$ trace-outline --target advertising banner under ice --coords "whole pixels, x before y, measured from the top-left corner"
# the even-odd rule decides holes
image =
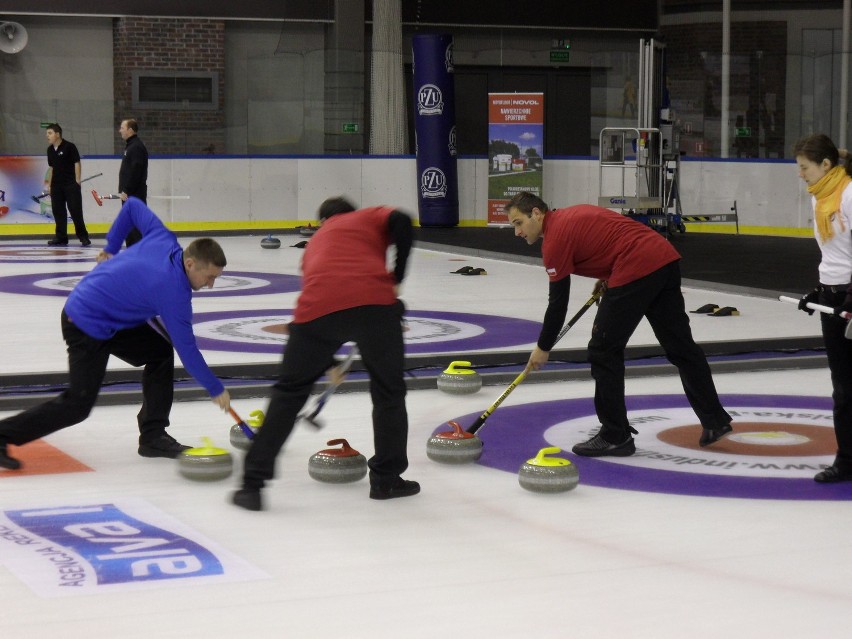
[[[49,197],[45,196],[47,186],[46,179],[46,160],[42,157],[20,156],[7,156],[0,158],[0,225],[11,224],[54,223]]]
[[[542,93],[490,93],[489,98],[489,145],[488,216],[488,224],[509,224],[503,209],[504,205],[519,191],[528,191],[542,198],[543,171],[544,97]]]
[[[419,216],[420,225],[441,227],[456,226],[459,220],[456,151],[456,137],[454,104],[453,43],[452,36],[445,34],[420,34],[412,37],[416,151]]]
[[[207,584],[261,579],[269,576],[145,501],[131,498],[114,503],[71,504],[0,511],[0,557],[6,567],[41,597],[55,597],[102,594],[178,586],[196,587]]]

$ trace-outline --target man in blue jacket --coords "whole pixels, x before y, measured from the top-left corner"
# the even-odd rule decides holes
[[[187,448],[166,433],[173,398],[174,350],[178,353],[185,368],[209,393],[213,400],[223,411],[230,407],[230,394],[209,368],[197,347],[192,327],[192,291],[211,287],[227,263],[220,244],[209,238],[196,239],[184,251],[175,237],[147,206],[133,196],[125,203],[107,235],[107,245],[98,257],[98,263],[70,293],[61,316],[62,333],[68,347],[69,381],[66,391],[52,400],[0,421],[0,467],[15,470],[22,464],[8,454],[7,444],[19,446],[85,420],[95,403],[105,374],[109,356],[114,355],[134,366],[144,366],[142,383],[143,403],[137,419],[140,431],[138,452],[141,456],[174,458]],[[140,242],[119,253],[126,236],[134,228],[139,229],[143,236]]]

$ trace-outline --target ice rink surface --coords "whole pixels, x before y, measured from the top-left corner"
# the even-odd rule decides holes
[[[544,406],[573,405],[593,396],[592,381],[521,384],[482,429],[485,452],[480,463],[441,465],[426,457],[427,439],[450,420],[483,412],[504,389],[492,385],[466,397],[419,389],[408,394],[410,467],[405,476],[422,484],[420,496],[384,502],[369,500],[367,480],[339,485],[319,483],[308,476],[308,458],[341,436],[369,457],[372,453],[369,397],[364,393],[334,394],[323,411],[324,430],[299,425],[278,460],[278,478],[265,490],[266,510],[257,514],[234,508],[227,497],[237,485],[242,453],[228,444],[231,420],[208,401],[175,403],[170,431],[182,443],[197,446],[205,436],[234,454],[234,476],[208,484],[181,478],[174,460],[140,458],[136,453],[136,406],[98,406],[86,422],[16,450],[30,472],[0,471],[0,637],[39,639],[80,635],[99,637],[365,637],[374,638],[493,637],[699,639],[840,636],[848,629],[852,604],[851,486],[829,486],[818,499],[786,494],[784,479],[810,481],[808,469],[832,461],[825,449],[750,473],[779,479],[777,496],[689,494],[691,482],[708,481],[708,474],[681,466],[669,488],[635,489],[626,480],[644,464],[606,466],[603,474],[621,487],[583,482],[601,469],[571,455],[581,476],[577,489],[551,496],[522,490],[516,473],[485,462],[490,445],[511,443],[521,456],[535,457],[537,429],[566,449],[587,436],[570,428],[573,420],[589,420],[584,411],[564,415],[567,425],[549,427]],[[411,311],[460,311],[539,321],[546,305],[547,279],[541,267],[416,249],[402,295]],[[64,351],[58,320],[64,297],[7,291],[0,277],[0,301],[7,313],[0,373],[64,371]],[[818,336],[818,321],[767,297],[688,287],[684,292],[689,310],[707,303],[736,307],[742,315],[731,317],[690,316],[697,341]],[[800,371],[727,373],[714,376],[720,395],[741,407],[758,396],[782,406],[791,397],[804,398],[799,409],[745,420],[788,420],[791,426],[772,431],[777,442],[809,420],[830,431],[830,382],[826,368]],[[298,275],[299,249],[260,250],[260,237],[221,237],[233,271]],[[208,296],[196,299],[196,312],[291,309],[297,293]],[[628,401],[683,394],[677,377],[628,378]],[[2,275],[76,273],[92,268],[92,260],[67,264],[38,261],[1,263]],[[278,361],[275,355],[212,350],[203,352],[211,364]],[[723,475],[736,449],[701,449],[704,461]],[[570,331],[560,346],[581,348],[589,338],[590,316]],[[650,421],[635,439],[639,450],[658,447],[657,428]],[[591,280],[575,279],[570,313],[591,293]],[[264,398],[234,401],[241,415],[266,408]],[[450,273],[465,264],[486,268],[488,276],[466,277]],[[631,344],[654,344],[649,326],[642,324]],[[199,556],[208,571],[192,573]],[[681,444],[685,456],[697,455],[690,444]]]

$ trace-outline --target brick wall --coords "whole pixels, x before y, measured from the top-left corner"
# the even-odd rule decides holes
[[[113,27],[114,74],[114,98],[117,130],[120,120],[134,116],[139,123],[139,137],[143,140],[151,155],[224,153],[225,149],[224,80],[225,61],[224,46],[224,22],[215,20],[126,17],[115,19]],[[132,107],[132,75],[133,71],[203,71],[218,74],[218,107],[214,110],[137,109]],[[116,132],[116,153],[123,153],[124,143]]]

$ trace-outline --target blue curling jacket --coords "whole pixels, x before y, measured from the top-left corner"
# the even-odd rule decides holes
[[[223,385],[209,368],[197,346],[192,326],[192,289],[183,265],[183,250],[176,237],[145,204],[135,197],[129,197],[108,233],[106,251],[114,257],[99,264],[80,281],[68,297],[64,310],[75,326],[91,337],[100,340],[110,339],[117,331],[137,326],[156,316],[162,319],[174,347],[187,371],[214,397],[225,391]],[[135,227],[142,233],[142,240],[122,252],[122,244],[130,230]]]

